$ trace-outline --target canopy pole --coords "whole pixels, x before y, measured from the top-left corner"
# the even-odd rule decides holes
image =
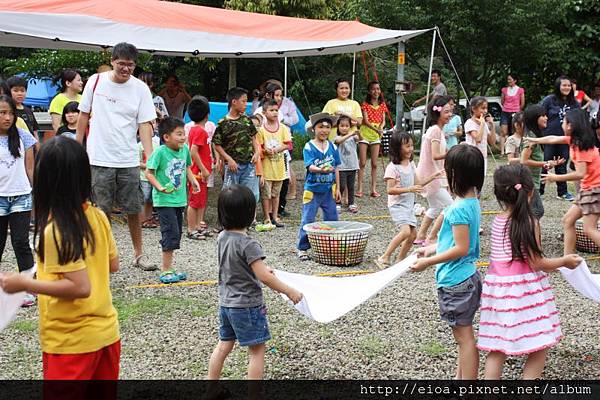
[[[354,52],[353,55],[352,74],[352,78],[351,95],[351,99],[354,100],[355,79],[356,71],[356,52]]]
[[[397,71],[396,79],[398,83],[404,82],[405,76],[405,43],[401,41],[398,44]],[[396,126],[400,128],[404,126],[403,120],[404,100],[402,92],[399,87],[396,90]]]
[[[233,58],[229,58],[229,89],[230,89],[237,86],[237,60]]]
[[[435,48],[436,39],[437,35],[437,30],[433,29],[433,36],[431,50],[431,54],[430,59],[428,80],[425,107],[425,112],[427,113],[428,108],[430,91],[431,85],[431,76],[433,68],[433,63]]]
[[[288,86],[288,58],[286,57],[284,57],[284,97],[289,97],[287,96]]]

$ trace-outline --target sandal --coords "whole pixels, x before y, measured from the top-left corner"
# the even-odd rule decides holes
[[[361,191],[355,193],[355,197],[357,197],[362,198],[364,195],[365,194]]]
[[[188,239],[195,240],[204,240],[207,238],[198,231],[193,231],[191,232],[187,232],[186,236]]]
[[[381,257],[379,257],[375,260],[375,264],[381,269],[385,269],[389,267],[391,265],[389,261],[387,261]]]
[[[155,271],[159,269],[157,265],[153,264],[151,264],[147,262],[148,258],[146,255],[140,255],[134,259],[133,264],[134,267],[142,269],[144,271]]]
[[[206,237],[213,237],[213,232],[208,227],[207,223],[203,221],[200,224],[200,229],[198,229],[198,233]]]
[[[426,239],[417,239],[413,241],[413,245],[419,246],[423,246],[426,242]]]
[[[376,198],[381,197],[381,194],[375,191],[373,191],[370,195],[371,197]]]
[[[298,259],[301,261],[308,261],[311,259],[307,252],[308,251],[299,250],[298,253]]]
[[[150,218],[142,222],[142,228],[146,228],[151,229],[159,227],[157,226],[159,225],[155,222],[154,222],[153,218]]]
[[[164,271],[160,273],[159,279],[161,283],[166,284],[178,283],[180,280],[179,276],[177,274],[174,270],[167,270],[169,271]]]
[[[183,272],[179,272],[175,270],[170,270],[180,279],[178,280],[183,281],[187,280],[187,273]]]

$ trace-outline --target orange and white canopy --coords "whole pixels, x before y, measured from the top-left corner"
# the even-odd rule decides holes
[[[372,27],[356,21],[330,21],[293,18],[244,12],[155,0],[0,0],[0,46],[82,50],[98,50],[113,46],[120,42],[132,42],[138,49],[162,55],[186,56],[258,58],[308,56],[357,52],[403,41],[430,30],[389,30]]]

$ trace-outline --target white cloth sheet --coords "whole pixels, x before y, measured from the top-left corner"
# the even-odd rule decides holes
[[[4,330],[9,323],[14,319],[20,309],[26,293],[24,292],[20,292],[12,294],[7,294],[4,290],[0,289],[0,331]],[[35,265],[34,267],[21,273],[29,277],[33,277],[36,270]]]
[[[401,262],[381,271],[366,275],[346,277],[321,277],[287,272],[280,270],[275,270],[275,275],[286,284],[302,292],[303,300],[294,306],[299,312],[316,321],[323,323],[328,323],[346,314],[375,295],[398,278],[408,272],[410,266],[416,261],[417,257],[413,255],[408,257]],[[292,303],[283,293],[282,297]]]
[[[596,302],[600,303],[600,274],[592,274],[589,269],[586,262],[584,260],[577,268],[572,270],[561,266],[559,270],[564,278],[567,280],[572,287],[585,297]]]

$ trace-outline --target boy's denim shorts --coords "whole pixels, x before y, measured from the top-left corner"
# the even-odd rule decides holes
[[[24,194],[26,195],[9,196],[5,197],[0,195],[0,217],[8,215],[12,213],[24,212],[28,212],[32,210],[32,198],[31,194]]]
[[[230,341],[237,340],[241,346],[250,346],[263,343],[271,339],[267,319],[267,310],[265,304],[257,307],[243,308],[236,308],[220,306],[219,316],[220,320],[219,336],[221,341]]]
[[[480,301],[482,289],[482,282],[479,272],[475,272],[471,277],[456,285],[448,287],[442,287],[438,288],[438,300],[441,319],[447,322],[452,327],[457,326],[468,326],[473,324],[474,316],[480,306]]]

